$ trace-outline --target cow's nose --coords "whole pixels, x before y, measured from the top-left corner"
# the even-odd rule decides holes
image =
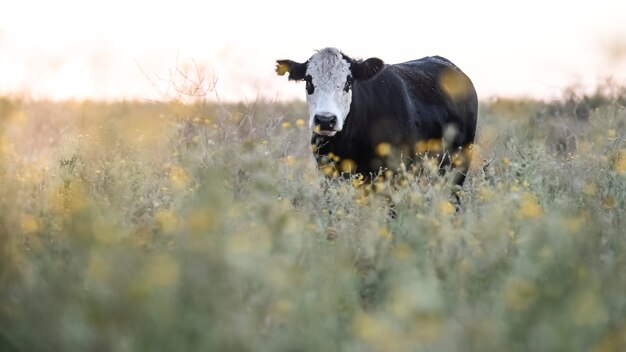
[[[315,125],[320,126],[320,129],[325,130],[333,130],[337,122],[337,117],[334,115],[315,115],[314,117],[314,121]]]

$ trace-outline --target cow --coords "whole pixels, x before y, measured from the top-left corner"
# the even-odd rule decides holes
[[[478,105],[476,92],[470,78],[450,61],[440,56],[432,56],[396,64],[386,64],[380,59],[375,57],[364,60],[354,60],[335,48],[325,48],[318,51],[304,63],[287,60],[277,60],[276,72],[280,75],[289,74],[288,80],[305,82],[309,126],[312,130],[312,149],[318,165],[327,175],[360,174],[367,183],[391,170],[396,176],[399,171],[415,170],[419,160],[426,156],[435,157],[442,170],[450,166],[456,170],[451,182],[459,186],[463,185],[469,166],[469,153],[475,137]]]

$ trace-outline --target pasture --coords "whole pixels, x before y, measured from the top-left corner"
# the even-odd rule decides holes
[[[364,196],[358,181],[327,181],[314,166],[304,103],[257,102],[224,104],[182,99],[160,102],[35,101],[13,97],[0,97],[0,351],[599,351],[626,351],[626,91],[615,88],[584,97],[572,95],[559,101],[495,100],[481,102],[473,164],[461,194],[462,212],[455,213],[448,184],[429,165],[403,188],[388,190],[396,205],[397,218],[389,219],[386,204],[377,196]]]

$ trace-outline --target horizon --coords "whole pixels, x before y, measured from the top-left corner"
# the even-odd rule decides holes
[[[209,99],[227,102],[252,101],[257,99],[285,101],[304,100],[303,86],[274,75],[275,59],[289,59],[304,62],[318,49],[332,45],[354,58],[380,57],[387,63],[396,63],[433,55],[441,55],[451,60],[471,77],[481,99],[522,97],[547,100],[557,98],[573,86],[590,93],[608,80],[620,87],[626,83],[626,3],[609,0],[590,5],[582,1],[555,1],[547,3],[536,0],[514,5],[485,0],[476,3],[423,4],[408,11],[396,11],[408,5],[393,1],[374,6],[359,5],[359,17],[350,17],[353,5],[346,3],[318,2],[300,14],[276,1],[261,4],[239,1],[217,4],[202,3],[190,0],[176,3],[139,1],[128,5],[119,0],[86,4],[75,0],[63,0],[54,4],[33,0],[14,3],[0,18],[0,95],[17,95],[50,100],[161,100],[177,93],[186,77],[204,80],[200,85],[209,91]]]

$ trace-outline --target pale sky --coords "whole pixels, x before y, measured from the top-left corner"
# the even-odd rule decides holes
[[[119,98],[162,99],[168,88],[169,71],[196,63],[209,79],[217,78],[217,92],[222,100],[253,100],[258,96],[281,99],[304,98],[304,86],[274,75],[274,60],[291,59],[303,62],[318,49],[333,45],[355,58],[379,57],[388,63],[402,62],[430,55],[441,55],[450,59],[471,77],[480,97],[509,96],[557,97],[571,83],[591,87],[608,76],[626,86],[626,0],[610,0],[440,1],[332,1],[320,0],[304,2],[282,1],[109,0],[105,1],[67,0],[2,0],[0,7],[0,94],[20,94],[37,98],[65,99],[74,98],[115,99]]]

